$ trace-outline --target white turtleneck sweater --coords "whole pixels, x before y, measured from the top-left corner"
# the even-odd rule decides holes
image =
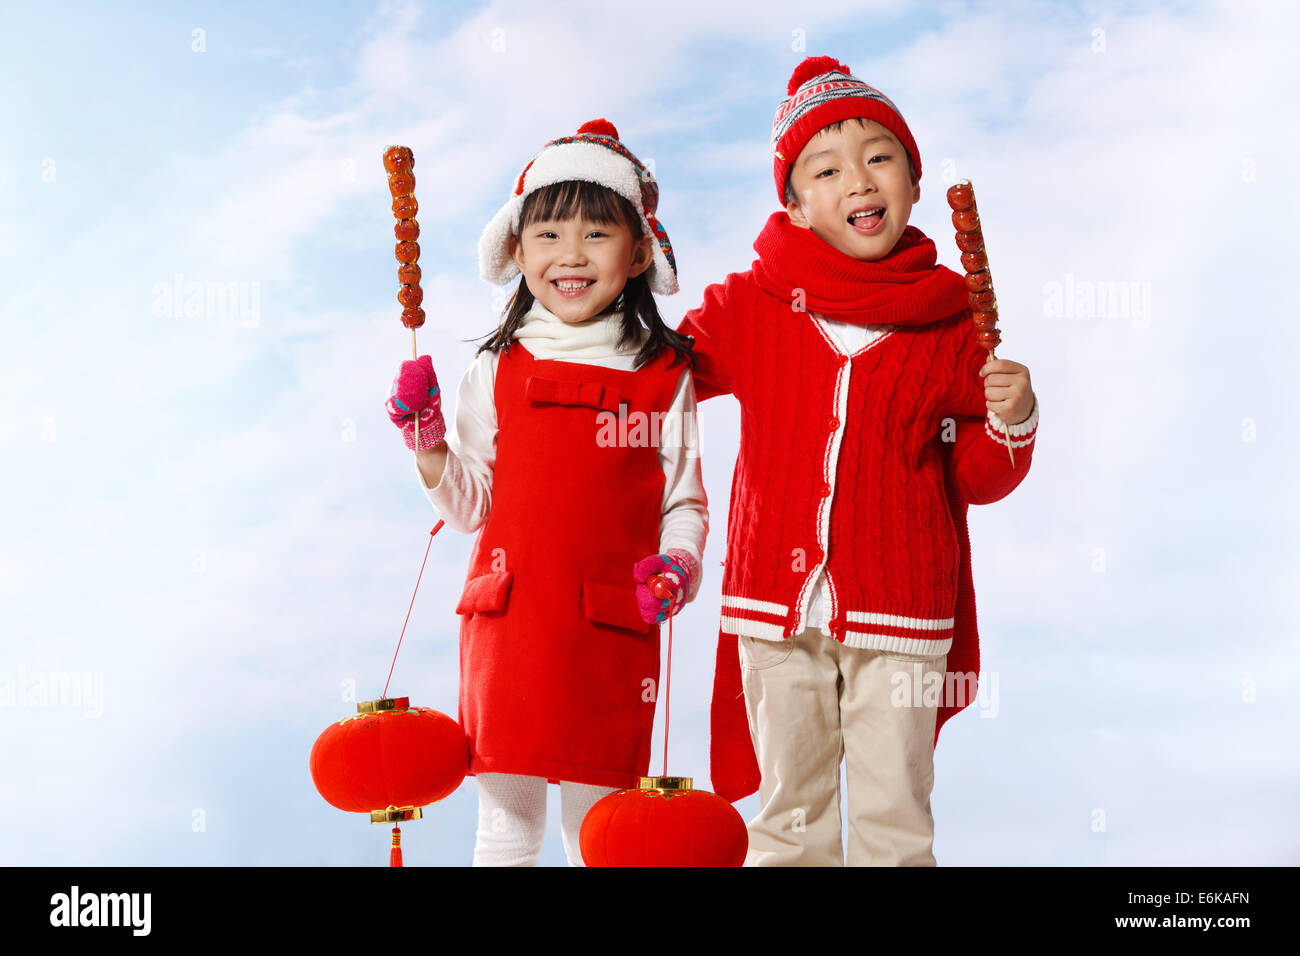
[[[499,352],[481,351],[459,381],[454,421],[450,422],[446,438],[448,453],[441,481],[431,490],[416,467],[417,479],[436,512],[454,529],[468,534],[478,530],[489,517],[498,428],[494,394]],[[666,477],[661,514],[659,552],[678,547],[692,555],[703,568],[702,556],[708,528],[707,498],[701,481],[695,394],[689,366],[684,366],[660,435],[659,460]],[[616,344],[621,328],[621,312],[568,325],[536,301],[514,336],[538,360],[560,360],[632,371],[640,344],[624,350]],[[691,584],[688,600],[695,598],[702,573]],[[692,426],[683,434],[683,422]]]

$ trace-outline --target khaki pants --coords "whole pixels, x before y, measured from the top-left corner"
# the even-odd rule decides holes
[[[739,653],[750,730],[761,774],[759,814],[748,824],[750,845],[746,866],[844,866],[840,810],[840,761],[844,759],[847,772],[848,866],[933,866],[933,819],[930,807],[936,710],[913,685],[921,686],[927,672],[945,673],[946,655],[930,657],[847,647],[813,627],[781,642],[740,636]]]

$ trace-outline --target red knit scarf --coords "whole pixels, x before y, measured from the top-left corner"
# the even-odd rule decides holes
[[[952,270],[936,263],[936,246],[916,227],[908,225],[892,251],[880,260],[861,260],[844,254],[807,229],[792,225],[785,210],[773,213],[753,245],[760,258],[753,263],[753,273],[760,288],[784,301],[796,303],[797,290],[803,291],[802,308],[830,318],[865,325],[923,325],[951,316],[967,306],[967,292],[963,278]]]

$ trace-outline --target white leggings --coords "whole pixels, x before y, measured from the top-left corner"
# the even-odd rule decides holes
[[[479,794],[479,813],[473,866],[536,866],[545,833],[547,782],[546,778],[502,773],[480,773],[475,776]],[[562,837],[569,866],[583,866],[579,842],[579,832],[584,818],[593,805],[616,788],[561,781]]]

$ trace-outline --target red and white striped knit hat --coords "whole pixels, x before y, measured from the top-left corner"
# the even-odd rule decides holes
[[[848,66],[828,56],[808,57],[796,67],[788,83],[788,94],[776,111],[770,138],[774,156],[774,173],[779,202],[784,205],[785,182],[790,169],[809,140],[826,126],[845,119],[864,118],[878,122],[897,136],[910,157],[919,183],[922,168],[918,149],[907,125],[894,103],[882,93],[851,74]]]
[[[619,141],[617,129],[608,120],[601,118],[583,124],[575,135],[558,138],[546,144],[522,169],[511,196],[486,227],[479,241],[480,272],[482,279],[503,285],[520,273],[509,251],[509,236],[518,234],[523,200],[530,193],[542,187],[569,180],[589,181],[604,186],[628,200],[638,212],[645,234],[654,238],[652,263],[645,273],[652,292],[670,295],[678,291],[675,258],[666,232],[656,216],[659,191],[656,181],[643,164]]]

